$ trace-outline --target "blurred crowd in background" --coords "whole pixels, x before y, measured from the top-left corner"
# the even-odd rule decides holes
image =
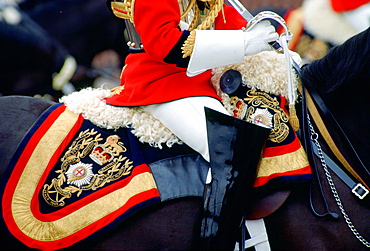
[[[81,87],[91,86],[102,77],[107,78],[106,84],[118,85],[122,63],[128,50],[123,34],[124,26],[124,20],[117,18],[109,11],[104,0],[0,0],[0,95],[27,95],[32,96],[37,95],[52,100],[56,100],[63,95]]]
[[[104,84],[108,89],[118,85],[120,73],[128,50],[123,33],[125,28],[124,20],[115,17],[107,8],[105,0],[0,0],[0,96],[9,95],[22,95],[37,96],[56,101],[62,96],[80,88],[89,86],[98,87]],[[298,52],[306,63],[323,57],[331,47],[341,44],[350,37],[369,27],[370,17],[370,0],[239,0],[253,15],[264,10],[273,11],[285,18],[289,28],[293,34],[293,39],[289,42],[290,49]]]

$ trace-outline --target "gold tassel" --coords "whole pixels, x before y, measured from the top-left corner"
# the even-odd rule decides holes
[[[289,111],[290,115],[289,122],[291,125],[294,131],[297,132],[299,128],[299,120],[296,114],[295,106],[292,104],[290,104],[289,107]]]

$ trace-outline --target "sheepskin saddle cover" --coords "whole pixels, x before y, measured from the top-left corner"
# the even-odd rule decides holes
[[[185,145],[177,144],[169,148],[166,144],[160,148],[141,142],[132,133],[132,128],[121,127],[117,129],[108,129],[97,126],[83,117],[81,113],[72,112],[64,103],[58,103],[47,110],[38,120],[25,137],[14,156],[10,167],[13,171],[6,186],[3,200],[6,205],[3,213],[5,221],[15,236],[24,243],[38,249],[56,249],[70,246],[103,228],[107,228],[131,215],[137,210],[149,205],[174,198],[190,196],[202,196],[208,165],[197,153]]]

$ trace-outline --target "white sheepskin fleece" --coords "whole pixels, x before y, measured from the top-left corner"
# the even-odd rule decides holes
[[[252,56],[246,56],[244,61],[241,63],[220,67],[213,69],[213,75],[211,79],[212,84],[222,98],[225,106],[227,109],[228,96],[220,90],[220,80],[223,73],[230,69],[238,70],[242,75],[242,84],[252,89],[258,89],[274,95],[281,95],[287,98],[288,96],[288,81],[286,65],[285,56],[274,51],[264,51]],[[292,79],[293,87],[295,91],[294,95],[297,97],[298,77],[294,70],[292,68]]]
[[[82,114],[84,118],[90,121],[96,126],[107,129],[132,128],[132,133],[142,142],[148,143],[154,147],[162,148],[162,144],[165,144],[169,147],[176,143],[181,144],[183,143],[166,127],[158,120],[153,117],[150,113],[146,112],[140,107],[117,107],[106,104],[103,99],[109,97],[111,94],[110,90],[101,88],[94,89],[89,87],[78,92],[74,92],[67,96],[62,97],[59,101],[64,103],[71,111],[77,114]]]
[[[340,45],[348,39],[358,33],[356,31],[341,14],[336,12],[332,9],[331,4],[329,0],[305,0],[302,5],[302,8],[304,12],[304,25],[306,30],[310,33],[316,37],[320,39],[331,43],[334,45]]]
[[[119,107],[108,105],[103,100],[111,95],[111,90],[102,88],[93,88],[89,87],[80,91],[72,93],[61,98],[60,102],[64,103],[71,111],[77,114],[82,114],[84,118],[90,121],[98,127],[107,129],[132,128],[132,132],[142,143],[149,143],[152,147],[162,148],[162,144],[166,144],[169,148],[175,143],[182,144],[183,142],[158,120],[154,118],[151,114],[145,111],[140,107]],[[234,69],[240,71],[242,75],[243,84],[253,89],[258,89],[270,93],[287,97],[287,76],[285,60],[285,55],[274,52],[262,52],[256,55],[246,57],[244,62],[223,67],[216,68],[212,71],[213,75],[211,80],[214,87],[222,98],[226,109],[232,114],[232,109],[229,103],[229,96],[220,90],[219,83],[222,74],[229,69]],[[294,89],[297,89],[298,82],[297,77],[292,69]]]

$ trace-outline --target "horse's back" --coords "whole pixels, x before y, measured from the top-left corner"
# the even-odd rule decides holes
[[[77,244],[74,248],[84,250],[87,248],[93,250],[187,250],[194,249],[199,241],[200,219],[202,212],[202,198],[198,197],[188,197],[164,202],[141,210],[134,215],[134,217],[127,219],[124,224],[119,224],[113,229],[100,237],[87,240]],[[0,179],[3,178],[4,172],[19,144],[28,131],[43,112],[56,103],[46,100],[37,98],[22,96],[8,96],[0,98],[0,114],[1,118],[0,127]],[[0,233],[0,246],[6,250],[18,250],[27,248],[7,232]]]
[[[1,159],[0,164],[0,179],[3,175],[4,171],[8,165],[9,162],[18,145],[28,130],[42,113],[54,103],[43,99],[25,96],[5,96],[0,98],[0,152]]]

